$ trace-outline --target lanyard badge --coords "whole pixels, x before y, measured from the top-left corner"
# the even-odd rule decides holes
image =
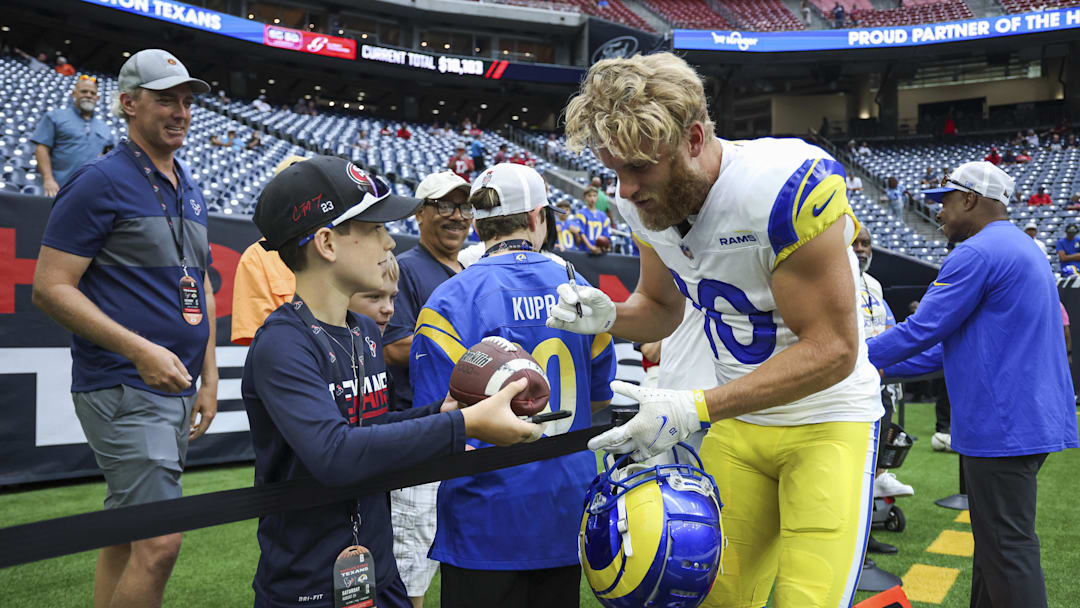
[[[129,140],[124,141],[134,158],[134,161],[147,180],[158,201],[177,250],[177,254],[184,275],[179,282],[179,300],[182,318],[189,324],[195,326],[199,325],[203,319],[203,310],[197,284],[194,278],[189,275],[184,245],[184,227],[183,204],[179,204],[179,226],[175,229],[173,220],[154,176],[154,170],[145,154],[140,150]],[[182,200],[182,183],[178,178],[178,185]]]
[[[333,574],[334,586],[334,602],[335,608],[371,608],[375,606],[376,591],[374,558],[368,549],[357,544],[348,547],[340,553],[335,561]]]

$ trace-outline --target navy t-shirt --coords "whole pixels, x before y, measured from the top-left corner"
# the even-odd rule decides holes
[[[242,392],[255,454],[255,486],[311,476],[329,487],[354,484],[390,471],[399,470],[464,450],[464,421],[460,412],[437,413],[441,403],[404,412],[387,411],[390,388],[377,325],[370,318],[350,313],[350,324],[360,331],[354,338],[348,328],[319,323],[316,328],[307,326],[293,309],[293,303],[285,303],[268,317],[252,341],[243,372]],[[382,493],[314,508],[260,517],[258,536],[261,553],[253,584],[256,594],[274,608],[327,608],[332,606],[332,566],[339,553],[353,542],[350,514],[355,508],[360,517],[359,542],[373,553],[377,588],[386,588],[398,574],[392,550],[393,536],[387,495]],[[347,348],[353,338],[364,359],[363,395],[357,400],[348,353],[330,341],[324,341],[315,332],[326,332]]]
[[[457,273],[437,260],[424,248],[419,244],[398,257],[400,276],[398,285],[399,291],[394,303],[395,312],[383,336],[384,343],[389,344],[413,335],[415,328],[418,314],[436,287]],[[390,366],[390,372],[395,382],[395,389],[390,406],[392,410],[401,411],[411,408],[413,404],[413,391],[409,376],[409,366]]]
[[[179,234],[181,216],[184,226],[184,246],[189,275],[195,279],[205,314],[204,271],[211,263],[207,230],[207,209],[201,192],[179,160],[174,160],[179,186],[177,190],[155,167],[154,174],[174,225],[172,230],[149,183],[128,146],[123,143],[109,153],[81,167],[59,191],[45,229],[42,245],[92,260],[77,287],[110,318],[134,332],[173,352],[183,363],[194,380],[200,373],[208,341],[210,320],[204,315],[199,325],[189,325],[181,315],[179,285],[183,272],[174,236]],[[170,394],[147,387],[130,360],[75,334],[72,339],[72,392],[85,392],[124,384],[159,394]],[[195,382],[180,395],[195,394]]]

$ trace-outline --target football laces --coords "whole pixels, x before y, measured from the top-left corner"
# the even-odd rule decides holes
[[[517,351],[517,348],[515,344],[504,338],[499,336],[489,336],[482,339],[481,342],[491,344],[506,351],[511,352]]]

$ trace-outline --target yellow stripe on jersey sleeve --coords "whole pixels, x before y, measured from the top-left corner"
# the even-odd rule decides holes
[[[596,335],[592,343],[591,352],[591,359],[597,358],[613,341],[611,333],[602,333]]]
[[[641,238],[635,233],[632,232],[631,235],[634,241],[636,241],[640,246],[645,247],[652,249],[652,245],[647,242]]]
[[[839,162],[829,159],[808,159],[787,180],[774,202],[769,221],[768,233],[776,258],[773,264],[774,268],[801,246],[823,232],[836,221],[845,215],[851,217],[855,229],[851,238],[858,234],[859,226],[846,196],[845,172]]]
[[[415,333],[425,336],[433,342],[455,363],[463,356],[467,349],[461,342],[460,335],[450,322],[436,311],[425,307],[418,316]]]

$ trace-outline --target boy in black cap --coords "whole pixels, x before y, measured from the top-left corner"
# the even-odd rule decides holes
[[[463,450],[467,436],[502,445],[539,438],[543,428],[516,418],[509,408],[509,399],[526,386],[522,381],[467,409],[459,410],[453,400],[400,412],[388,412],[389,389],[379,330],[373,320],[347,311],[352,294],[381,287],[386,254],[395,244],[381,223],[413,215],[421,201],[394,195],[387,183],[336,157],[316,157],[288,168],[273,179],[261,194],[253,220],[266,238],[262,246],[277,251],[296,276],[296,297],[273,312],[255,335],[243,370],[242,393],[255,447],[255,485],[311,476],[327,485],[347,485]],[[388,501],[384,493],[315,508],[261,517],[258,532],[261,555],[254,581],[255,607],[329,607],[334,605],[333,584],[336,557],[349,546],[366,546],[374,559],[375,604],[381,608],[410,608],[394,562]]]

